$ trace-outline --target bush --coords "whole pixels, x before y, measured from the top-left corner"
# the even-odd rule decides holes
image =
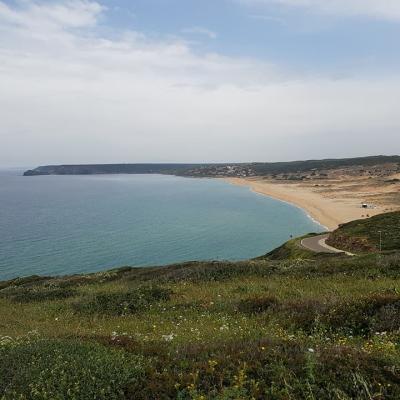
[[[238,307],[239,311],[250,314],[256,314],[264,312],[276,306],[279,302],[277,298],[273,296],[265,296],[263,297],[253,297],[245,299],[239,302]]]
[[[71,297],[76,296],[77,291],[71,288],[65,288],[45,286],[35,286],[33,287],[22,287],[12,288],[6,289],[1,292],[1,297],[7,298],[14,302],[23,303],[36,302],[65,299]]]
[[[166,267],[142,268],[133,269],[126,278],[127,280],[142,281],[150,281],[162,283],[169,282],[179,282],[183,281],[198,282],[209,282],[207,281],[220,282],[243,276],[256,276],[265,277],[269,276],[277,269],[275,265],[262,261],[249,260],[241,262],[217,261],[193,262],[189,262],[171,265]]]
[[[143,286],[127,292],[109,293],[100,293],[86,297],[73,305],[74,309],[78,312],[90,314],[104,314],[118,316],[133,314],[137,312],[143,311],[152,303],[163,300],[165,301],[170,300],[171,290],[155,286]]]
[[[370,322],[370,330],[373,332],[389,332],[393,331],[400,330],[400,301],[394,302],[396,303],[386,305],[382,307],[377,311],[373,317]]]
[[[292,301],[280,304],[274,311],[277,313],[281,313],[286,316],[285,324],[304,331],[308,333],[319,327],[324,327],[326,330],[334,332],[342,331],[354,335],[367,336],[374,332],[393,331],[398,330],[400,326],[400,296],[395,294],[373,294],[375,295],[366,296],[359,299],[337,302],[332,301],[324,302],[314,299]]]
[[[287,323],[294,326],[295,328],[300,329],[306,332],[310,332],[319,325],[330,308],[330,304],[321,301],[316,299],[307,299],[301,300],[291,301],[283,304],[277,311],[283,313],[287,318]]]
[[[371,355],[343,346],[327,346],[311,349],[300,343],[267,339],[257,340],[241,339],[203,344],[193,344],[180,347],[175,351],[167,352],[158,349],[152,362],[146,370],[146,385],[128,390],[128,398],[137,400],[152,399],[202,399],[225,400],[230,399],[257,400],[310,399],[327,400],[352,399],[365,400],[375,398],[398,399],[400,395],[397,361],[381,355]],[[382,397],[371,397],[375,393],[380,393]]]
[[[360,335],[367,335],[376,331],[387,331],[399,329],[400,313],[400,296],[395,294],[374,294],[376,295],[367,296],[357,300],[343,303],[331,311],[330,315],[327,317],[327,321],[331,327],[337,330],[344,329],[349,331],[353,334]]]
[[[17,278],[6,281],[0,281],[0,290],[9,287],[14,286],[12,287],[19,286],[26,286],[43,282],[44,282],[49,280],[53,278],[48,277],[33,275],[31,276]]]
[[[128,387],[132,388],[138,385],[142,381],[144,363],[142,357],[130,355],[121,351],[109,349],[101,345],[88,343],[84,344],[71,341],[55,341],[45,340],[31,343],[23,343],[11,346],[0,347],[0,398],[4,400],[27,399],[37,400],[48,399],[102,399],[106,400],[125,399],[125,392]]]

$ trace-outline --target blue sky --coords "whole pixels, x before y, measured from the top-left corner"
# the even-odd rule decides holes
[[[277,62],[288,65],[292,68],[300,68],[312,71],[327,71],[343,73],[360,68],[374,72],[380,68],[386,71],[395,71],[400,65],[400,21],[374,17],[367,15],[323,15],[306,8],[302,9],[273,4],[248,4],[232,0],[169,0],[142,0],[138,1],[106,1],[102,3],[110,10],[103,24],[121,28],[138,30],[152,37],[165,36],[176,36],[194,42],[196,50],[222,53],[231,56],[243,56]],[[208,37],[206,30],[215,33],[215,37]],[[196,33],[196,28],[203,29],[206,34]]]
[[[398,111],[400,100],[400,2],[396,0],[108,0],[101,1],[80,0],[0,0],[0,161],[1,165],[18,165],[75,162],[269,161],[400,152],[400,118]]]

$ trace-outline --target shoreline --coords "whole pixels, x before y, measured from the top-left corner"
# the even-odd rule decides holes
[[[365,210],[361,208],[358,199],[338,199],[333,197],[329,197],[315,191],[308,187],[304,187],[297,184],[287,183],[282,183],[264,179],[257,177],[252,178],[222,178],[233,185],[246,186],[254,192],[263,195],[285,202],[302,209],[309,217],[328,231],[335,230],[341,224],[355,220],[382,213],[384,211],[377,208]]]
[[[248,187],[250,191],[261,196],[269,197],[275,200],[277,200],[284,203],[296,208],[300,209],[307,217],[322,228],[328,233],[331,229],[318,220],[313,216],[312,216],[306,208],[299,205],[291,201],[282,199],[275,196],[270,195],[258,190],[256,190],[250,185],[243,184],[239,186],[248,186],[246,187]],[[238,186],[240,185],[233,182],[228,182],[230,183]]]

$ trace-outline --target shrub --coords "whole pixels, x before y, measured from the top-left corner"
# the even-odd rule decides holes
[[[373,332],[383,332],[387,331],[389,332],[393,331],[400,330],[400,301],[383,306],[376,312],[373,318],[371,318],[370,325],[370,330]]]
[[[9,299],[14,302],[22,303],[37,302],[52,300],[57,300],[64,299],[75,296],[78,292],[74,289],[70,288],[65,288],[46,286],[34,286],[32,287],[22,287],[12,288],[6,289],[1,292],[1,296]]]
[[[253,399],[260,400],[307,399],[329,400],[336,399],[353,399],[364,400],[378,398],[396,400],[400,395],[397,361],[381,355],[372,355],[343,346],[327,346],[311,349],[300,343],[267,339],[257,340],[241,339],[203,344],[192,344],[180,347],[174,351],[167,352],[158,349],[152,362],[146,369],[146,384],[139,389],[135,386],[127,391],[129,399],[211,399],[216,400],[239,399],[248,400]],[[373,397],[368,394],[380,393],[381,397]]]
[[[0,281],[0,290],[9,287],[14,286],[12,287],[19,286],[26,286],[43,282],[47,281],[51,279],[50,277],[45,277],[34,275],[30,276],[18,278],[17,278],[6,281]]]
[[[328,316],[327,321],[332,328],[349,330],[352,333],[358,335],[366,335],[374,331],[382,331],[399,329],[398,321],[400,320],[400,296],[396,294],[374,294],[357,300],[343,303],[331,311],[330,315]]]
[[[253,297],[245,299],[239,302],[238,307],[239,311],[250,314],[256,314],[264,312],[274,307],[279,303],[278,299],[274,296],[265,296],[263,297]]]
[[[269,276],[276,270],[276,266],[271,263],[260,261],[249,260],[241,262],[216,261],[196,262],[189,262],[162,267],[133,269],[126,279],[140,281],[167,282],[178,282],[182,281],[199,282],[207,282],[209,281],[220,282],[243,276],[256,276],[265,277]]]
[[[286,323],[293,326],[298,329],[304,330],[306,332],[310,332],[320,323],[324,316],[328,311],[331,305],[316,299],[306,299],[302,300],[290,301],[284,304],[276,311],[283,313],[287,318]]]
[[[90,314],[103,314],[119,316],[133,314],[137,312],[145,310],[152,303],[163,300],[168,301],[171,295],[171,290],[155,286],[143,286],[127,292],[109,293],[99,293],[92,296],[88,296],[73,305],[74,309],[79,312]]]
[[[340,331],[354,335],[368,335],[375,332],[392,331],[399,329],[400,325],[400,296],[395,294],[375,294],[358,299],[339,302],[324,302],[314,299],[292,301],[281,304],[274,310],[278,313],[281,312],[286,316],[286,324],[309,333],[318,327],[321,326],[328,330],[335,332]]]
[[[125,399],[125,392],[128,386],[131,388],[139,385],[143,376],[144,361],[141,357],[108,348],[98,344],[84,343],[78,343],[74,341],[55,341],[45,340],[31,343],[23,343],[11,346],[0,347],[0,398],[4,400],[27,399],[37,400],[48,399],[102,399],[106,400]]]

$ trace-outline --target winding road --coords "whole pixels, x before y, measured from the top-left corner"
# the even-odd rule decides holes
[[[326,240],[327,240],[330,234],[324,234],[320,235],[307,238],[301,239],[301,246],[308,250],[318,253],[328,253],[332,254],[337,253],[344,253],[348,255],[353,256],[354,254],[344,251],[337,249],[326,244]]]

